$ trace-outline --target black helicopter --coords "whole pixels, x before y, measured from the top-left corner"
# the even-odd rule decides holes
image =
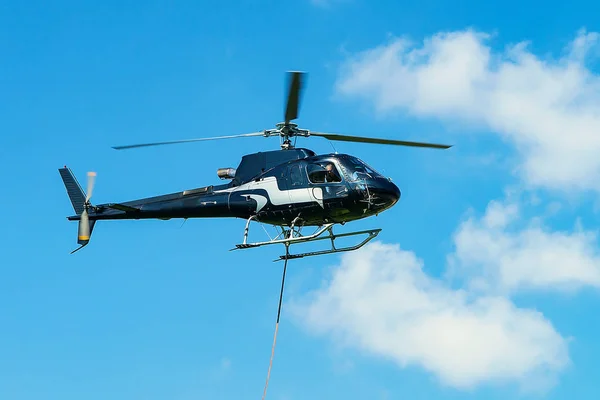
[[[363,137],[317,132],[301,129],[292,121],[298,118],[299,102],[305,74],[300,72],[288,72],[288,92],[284,121],[272,129],[247,134],[112,147],[118,150],[140,147],[230,138],[279,136],[281,150],[260,152],[243,156],[237,168],[221,168],[216,171],[219,178],[230,180],[227,184],[211,185],[175,193],[125,202],[94,205],[90,202],[96,174],[89,172],[87,194],[83,191],[70,169],[65,166],[59,170],[76,215],[67,217],[71,221],[79,221],[78,238],[79,250],[88,244],[96,221],[131,219],[212,218],[232,217],[246,219],[243,243],[236,245],[237,249],[280,243],[288,245],[331,238],[331,249],[288,255],[289,259],[358,249],[379,234],[382,229],[377,229],[339,234],[333,234],[333,226],[379,214],[397,203],[401,195],[398,187],[360,159],[351,155],[334,153],[318,155],[306,148],[295,148],[291,138],[317,136],[331,140],[447,149],[452,146],[435,144]],[[282,233],[268,241],[247,243],[250,221],[264,223],[280,227]],[[334,241],[339,237],[366,234],[366,239],[354,246],[336,248]],[[301,231],[304,226],[318,227],[314,233],[304,236]]]

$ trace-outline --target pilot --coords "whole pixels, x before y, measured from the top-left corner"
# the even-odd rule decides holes
[[[325,168],[326,170],[325,181],[328,182],[340,182],[341,178],[338,174],[332,163],[328,163]]]

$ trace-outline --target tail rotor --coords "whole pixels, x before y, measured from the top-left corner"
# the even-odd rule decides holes
[[[71,254],[79,250],[88,244],[90,240],[91,233],[95,224],[95,220],[90,221],[88,209],[89,210],[94,208],[90,201],[92,195],[96,177],[96,172],[88,172],[87,177],[88,177],[86,194],[82,214],[81,212],[78,228],[78,242],[81,246],[72,252]]]

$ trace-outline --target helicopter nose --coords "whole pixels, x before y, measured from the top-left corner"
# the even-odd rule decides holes
[[[395,184],[388,180],[378,180],[377,182],[373,182],[369,185],[369,189],[373,198],[374,203],[381,208],[386,209],[392,206],[398,202],[401,196],[401,193],[399,189]]]
[[[399,201],[401,194],[399,189],[395,184],[390,181],[389,180],[387,185],[385,189],[386,193],[386,197],[387,197],[389,202],[389,206],[391,206],[395,204]]]
[[[390,190],[390,196],[392,199],[393,200],[392,205],[399,201],[401,194],[400,190],[397,185],[396,185],[390,181],[389,183],[391,187]]]

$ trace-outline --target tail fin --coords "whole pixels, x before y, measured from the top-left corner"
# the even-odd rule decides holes
[[[66,190],[75,212],[79,217],[78,238],[77,242],[81,245],[80,247],[71,252],[71,254],[79,250],[88,244],[96,221],[89,218],[88,212],[86,206],[86,195],[70,169],[65,166],[64,168],[60,168],[59,172],[64,183]],[[88,202],[87,206],[90,207],[91,203]],[[90,190],[91,186],[87,189]]]
[[[71,170],[65,166],[65,167],[58,170],[64,183],[66,190],[75,212],[77,215],[81,215],[84,209],[85,201],[85,194],[78,182],[74,176]]]

